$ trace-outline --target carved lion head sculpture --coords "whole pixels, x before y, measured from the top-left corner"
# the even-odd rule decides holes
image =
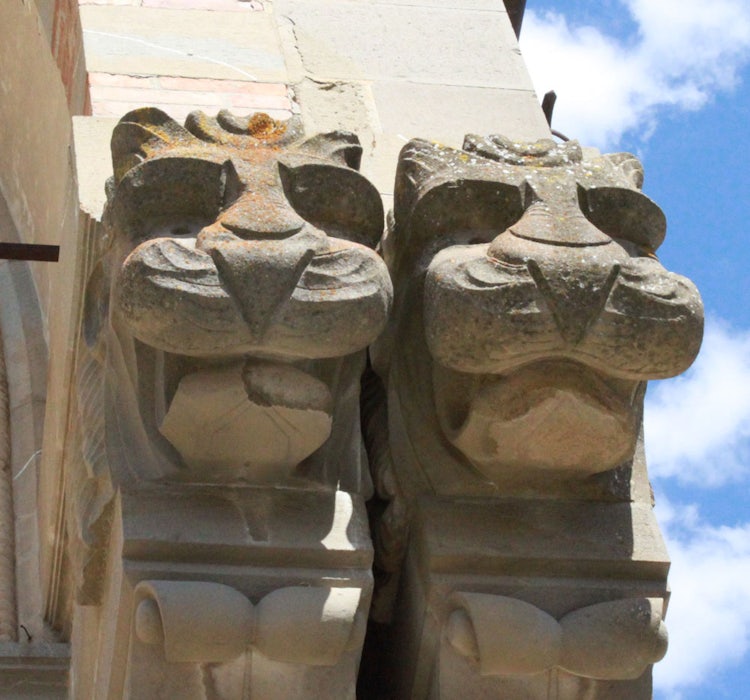
[[[632,461],[640,428],[645,381],[679,374],[693,362],[702,337],[702,304],[691,281],[665,270],[654,254],[665,235],[665,219],[660,209],[640,191],[643,170],[633,155],[617,154],[585,158],[577,142],[518,144],[498,136],[467,136],[462,151],[415,139],[402,149],[396,181],[394,216],[383,249],[397,289],[391,328],[375,354],[376,369],[388,382],[392,458],[414,490],[474,494],[533,492],[557,483],[575,483]]]
[[[339,131],[303,140],[297,120],[280,123],[263,114],[242,120],[222,111],[215,119],[196,112],[189,116],[184,127],[157,109],[139,109],[124,116],[114,130],[112,141],[114,177],[109,183],[104,254],[89,284],[84,336],[106,376],[100,429],[109,467],[123,479],[180,479],[203,482],[280,483],[300,478],[367,493],[369,481],[362,463],[357,404],[364,349],[384,328],[391,301],[390,279],[384,263],[372,250],[383,232],[382,205],[377,191],[357,170],[362,152],[355,135]]]

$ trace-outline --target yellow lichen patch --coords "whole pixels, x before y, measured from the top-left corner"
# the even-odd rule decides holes
[[[285,133],[287,129],[287,125],[285,122],[277,121],[265,113],[254,113],[248,122],[248,134],[257,139],[267,140],[277,138]]]

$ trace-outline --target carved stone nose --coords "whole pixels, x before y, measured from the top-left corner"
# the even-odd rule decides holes
[[[542,260],[530,259],[527,263],[527,268],[548,305],[561,335],[566,342],[574,346],[582,341],[591,325],[600,315],[609,296],[620,270],[619,264],[613,264],[609,261],[587,260],[588,264],[578,269],[572,260],[567,261],[554,258]],[[580,258],[575,262],[580,264]]]
[[[576,345],[584,338],[588,329],[603,309],[620,269],[612,239],[589,222],[573,203],[556,203],[537,202],[527,210],[519,221],[497,237],[489,246],[488,255],[499,261],[517,265],[525,265],[547,303],[561,335],[567,344]]]
[[[288,237],[303,228],[305,222],[294,210],[276,188],[260,187],[245,193],[228,209],[222,214],[220,220],[223,227],[243,239],[280,239]]]
[[[224,231],[220,225],[215,225],[204,230],[199,234],[196,247],[211,256],[223,283],[237,303],[241,313],[254,339],[261,340],[275,315],[292,293],[303,271],[314,254],[314,239],[310,237],[296,237],[284,240],[266,239],[245,240],[231,233]]]

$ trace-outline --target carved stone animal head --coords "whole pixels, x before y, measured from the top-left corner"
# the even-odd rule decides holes
[[[624,153],[585,159],[577,142],[518,144],[499,136],[467,137],[462,151],[416,140],[402,149],[396,183],[394,218],[383,248],[397,288],[391,332],[376,354],[376,365],[389,384],[394,463],[406,465],[416,488],[446,493],[488,493],[542,489],[553,482],[576,480],[626,464],[632,460],[640,428],[645,380],[677,375],[692,364],[702,337],[702,305],[696,289],[687,279],[665,270],[654,254],[666,234],[663,212],[641,192],[642,168],[634,157]]]
[[[361,464],[356,405],[364,349],[385,326],[391,299],[390,278],[383,262],[372,249],[383,232],[382,204],[375,188],[357,172],[362,150],[355,135],[339,131],[304,140],[297,120],[281,123],[261,114],[241,120],[223,111],[214,119],[197,112],[189,115],[184,128],[159,110],[146,108],[125,115],[114,130],[112,141],[114,177],[109,186],[106,219],[109,238],[101,274],[93,276],[86,330],[89,346],[107,345],[99,354],[108,374],[107,449],[137,477],[280,484],[289,478],[308,477],[355,491],[368,490]]]

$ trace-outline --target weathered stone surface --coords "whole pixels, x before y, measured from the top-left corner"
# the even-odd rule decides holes
[[[643,175],[640,163],[630,154],[585,155],[577,142],[516,142],[500,136],[467,136],[462,150],[416,139],[403,148],[396,177],[394,211],[382,246],[395,286],[394,312],[387,331],[372,350],[373,366],[383,384],[370,377],[365,405],[368,444],[381,503],[375,523],[377,585],[371,618],[385,626],[383,647],[394,649],[375,659],[388,667],[393,697],[586,698],[646,700],[650,695],[650,668],[667,650],[663,619],[668,561],[651,509],[641,432],[645,382],[683,372],[696,356],[702,336],[702,304],[692,282],[663,268],[655,254],[667,228],[661,210],[640,191]],[[387,420],[388,442],[381,438]]]
[[[378,335],[387,317],[391,294],[387,269],[372,249],[382,229],[382,209],[377,191],[355,170],[361,150],[355,136],[340,131],[302,141],[296,123],[278,123],[262,115],[245,121],[221,112],[216,120],[195,113],[184,128],[156,109],[144,109],[125,116],[113,132],[114,175],[107,212],[110,238],[103,242],[102,260],[90,279],[84,335],[91,353],[88,362],[93,383],[96,365],[109,377],[104,398],[106,418],[99,428],[116,481],[169,477],[181,480],[283,482],[311,455],[297,476],[352,490],[368,491],[368,476],[361,463],[356,407],[362,349]]]
[[[312,75],[321,80],[353,79],[358,80],[409,79],[417,83],[443,83],[446,75],[450,75],[452,84],[494,88],[533,89],[520,55],[513,50],[515,42],[511,25],[500,0],[491,9],[464,2],[447,4],[392,3],[379,0],[353,4],[336,0],[281,0],[276,11],[291,17],[295,23],[295,33],[299,52]],[[363,40],[352,42],[351,36],[361,36]],[[473,35],[472,43],[465,40],[467,35]]]
[[[639,189],[642,173],[635,157],[618,154],[585,161],[576,142],[520,144],[498,137],[469,137],[462,152],[417,140],[404,147],[397,177],[394,225],[383,247],[398,289],[391,340],[382,343],[376,355],[376,367],[390,387],[394,461],[424,490],[445,493],[508,492],[557,488],[560,482],[614,469],[632,459],[641,419],[644,380],[672,376],[687,368],[697,353],[702,333],[702,307],[696,288],[686,279],[665,270],[654,255],[666,231],[663,214]]]
[[[257,81],[283,81],[287,78],[284,62],[272,17],[266,12],[230,12],[212,8],[208,11],[188,8],[172,9],[152,7],[101,6],[89,5],[80,8],[83,27],[87,67],[89,71],[130,75],[164,75]]]
[[[152,698],[156,687],[171,697],[194,699],[353,697],[372,587],[371,548],[362,499],[372,491],[359,422],[359,389],[365,349],[384,328],[393,296],[387,267],[374,250],[384,224],[378,190],[357,172],[362,150],[355,135],[339,131],[303,139],[299,121],[277,122],[263,113],[242,119],[221,111],[215,119],[194,112],[183,127],[158,109],[144,108],[125,115],[112,132],[114,177],[109,181],[104,230],[92,250],[77,371],[78,464],[71,471],[68,487],[78,617],[74,631],[75,696]],[[87,648],[87,638],[102,639],[99,652]],[[96,617],[80,610],[97,605]]]

